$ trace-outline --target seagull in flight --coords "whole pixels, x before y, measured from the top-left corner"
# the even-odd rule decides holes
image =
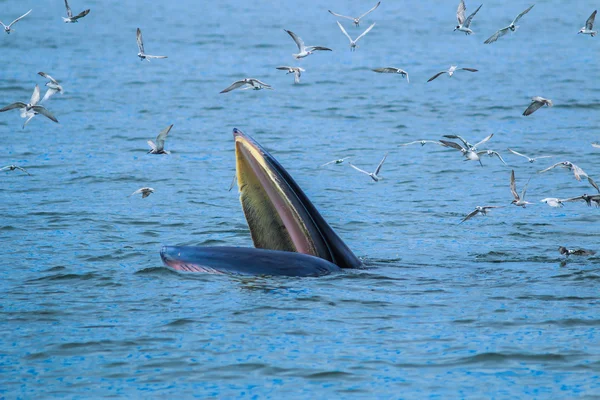
[[[12,30],[11,28],[13,24],[14,24],[29,14],[32,10],[31,8],[28,12],[11,22],[8,26],[3,24],[0,20],[0,23],[3,27],[5,32],[9,35]]]
[[[455,27],[454,31],[458,30],[468,35],[472,34],[474,32],[470,29],[470,25],[473,18],[477,13],[482,6],[481,4],[472,14],[465,18],[466,7],[464,1],[465,0],[461,0],[458,6],[456,16],[459,24]]]
[[[303,68],[299,67],[283,66],[279,66],[281,67],[276,67],[276,69],[281,70],[285,70],[287,71],[286,75],[292,73],[294,74],[294,83],[299,85],[300,81],[301,73],[306,71]]]
[[[35,87],[29,103],[27,104],[20,102],[16,102],[9,105],[1,109],[0,108],[0,112],[2,112],[14,109],[20,109],[20,116],[23,118],[28,118],[24,124],[23,129],[27,124],[35,115],[40,114],[45,116],[58,124],[58,121],[51,112],[44,107],[38,104],[40,100],[40,90],[38,84]]]
[[[529,179],[526,185],[524,187],[520,196],[519,195],[516,190],[516,187],[514,170],[511,171],[510,188],[514,198],[514,200],[510,203],[525,208],[527,204],[533,204],[524,200],[526,193],[527,187],[529,183]]]
[[[45,102],[47,100],[57,92],[62,94],[64,93],[63,88],[59,83],[59,82],[49,75],[44,72],[38,72],[38,75],[50,80],[44,85],[48,87],[48,88],[44,96],[40,102],[41,103]]]
[[[554,168],[559,166],[568,169],[573,172],[574,176],[576,180],[581,181],[581,177],[586,177],[591,185],[600,193],[600,189],[594,181],[583,169],[569,161],[562,161],[564,162],[559,162],[543,170],[539,171],[539,173],[543,173],[548,171]]]
[[[375,23],[374,23],[368,27],[365,31],[354,40],[351,38],[345,30],[343,26],[338,22],[340,21],[336,21],[339,27],[346,37],[349,38],[351,51],[355,51],[355,50],[357,46],[357,42],[371,30],[375,25]]]
[[[274,90],[271,86],[257,79],[251,78],[244,78],[233,83],[228,87],[219,93],[226,93],[238,88],[245,86],[242,90],[248,89],[259,90],[263,89],[267,89]]]
[[[359,27],[360,24],[360,20],[373,11],[379,6],[381,2],[379,1],[375,6],[361,16],[355,18],[353,17],[346,16],[332,12],[331,10],[328,10],[329,13],[337,17],[348,19],[353,21],[356,27]]]
[[[431,143],[440,145],[446,147],[448,147],[446,145],[439,141],[431,140],[418,140],[410,142],[407,143],[399,144],[399,146],[406,146],[414,144],[419,144],[422,146],[426,145],[427,143]]]
[[[529,7],[529,8],[522,12],[512,21],[510,25],[499,30],[486,40],[483,44],[488,44],[492,43],[496,41],[501,37],[505,35],[510,31],[514,32],[519,27],[515,24],[526,14],[533,8],[535,4]]]
[[[538,96],[536,96],[532,98],[532,102],[524,112],[522,115],[527,116],[531,114],[540,108],[545,105],[549,107],[550,107],[554,106],[552,100],[546,99],[542,97]]]
[[[368,172],[361,169],[357,167],[350,163],[348,163],[351,167],[360,172],[369,176],[376,182],[383,178],[379,175],[381,168],[387,157],[388,153],[386,153],[374,172]]]
[[[151,149],[148,153],[151,154],[170,154],[170,152],[165,150],[164,149],[165,142],[168,134],[173,126],[172,124],[166,128],[159,133],[156,139],[156,145],[152,140],[148,140],[147,143]]]
[[[349,158],[352,158],[349,156],[347,157],[346,157],[330,161],[321,165],[321,167],[323,167],[332,164],[338,165],[343,163],[343,162]]]
[[[522,157],[527,158],[528,162],[531,163],[532,163],[539,159],[546,158],[550,158],[554,156],[540,156],[531,158],[521,153],[515,151],[509,148],[507,150],[514,154]]]
[[[145,54],[143,40],[141,31],[138,27],[137,29],[137,33],[136,35],[137,43],[139,50],[138,57],[142,60],[146,59],[149,63],[151,59],[163,59],[168,57],[166,56],[158,56]]]
[[[288,30],[283,30],[288,33],[295,42],[299,49],[299,53],[291,55],[296,59],[300,59],[306,57],[311,54],[315,51],[333,51],[330,49],[325,47],[319,46],[306,46],[303,40],[293,32]]]
[[[74,17],[70,8],[67,0],[65,0],[66,11],[67,13],[67,18],[63,17],[62,18],[65,23],[77,23],[79,19],[85,17],[90,11],[90,9],[86,9]]]
[[[464,144],[467,149],[471,150],[476,151],[479,146],[485,143],[490,140],[493,136],[494,134],[492,133],[480,141],[473,145],[460,136],[458,135],[444,135],[443,137],[454,139],[458,139]]]
[[[558,250],[560,254],[565,256],[566,258],[570,255],[584,256],[597,254],[596,253],[596,252],[592,250],[580,249],[569,249],[563,246],[559,246]]]
[[[439,72],[430,78],[427,82],[431,82],[432,81],[441,75],[447,73],[451,78],[455,72],[455,71],[459,70],[463,70],[471,72],[475,72],[479,71],[477,69],[469,68],[457,68],[457,66],[453,65],[447,70]]]
[[[0,171],[13,171],[17,169],[25,173],[30,176],[32,176],[31,175],[28,171],[21,167],[14,165],[10,165],[0,168]]]
[[[581,28],[578,34],[588,34],[592,37],[594,37],[597,33],[597,31],[593,31],[593,26],[597,11],[598,10],[594,10],[593,12],[587,20],[585,26]]]
[[[491,209],[497,208],[501,208],[504,206],[476,206],[476,208],[461,220],[460,224],[468,220],[479,213],[483,215],[487,215],[488,211]]]
[[[143,187],[135,191],[130,195],[127,197],[130,197],[140,193],[142,194],[142,198],[146,198],[147,197],[155,191],[153,188],[147,187]]]
[[[563,207],[563,202],[567,200],[562,200],[558,198],[545,198],[541,200],[541,202],[546,203],[548,206],[556,208]]]
[[[596,142],[595,142],[591,144],[592,146],[592,147],[596,148],[600,148],[600,143]]]
[[[379,68],[373,69],[374,72],[381,73],[387,73],[400,74],[404,79],[404,76],[407,80],[407,83],[409,83],[409,77],[407,72],[399,68],[393,67],[382,67],[384,68]]]

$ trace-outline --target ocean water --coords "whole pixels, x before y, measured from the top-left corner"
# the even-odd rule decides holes
[[[536,171],[568,159],[600,181],[600,151],[589,144],[600,139],[600,70],[597,65],[600,39],[576,34],[596,6],[587,2],[540,1],[520,22],[521,28],[488,46],[482,42],[531,4],[523,1],[486,1],[472,23],[473,36],[453,32],[457,1],[384,1],[358,28],[340,19],[353,38],[376,21],[354,53],[327,9],[355,16],[371,8],[375,1],[199,2],[70,1],[74,14],[91,7],[91,13],[77,24],[63,24],[64,6],[61,1],[0,1],[0,19],[6,23],[33,8],[10,35],[1,34],[0,105],[28,100],[42,70],[60,80],[66,90],[45,104],[61,124],[37,115],[24,130],[17,110],[0,114],[1,165],[19,164],[32,174],[0,172],[0,242],[4,251],[0,263],[0,398],[182,397],[223,398],[592,398],[600,393],[600,256],[562,258],[557,246],[600,250],[600,210],[579,201],[554,210],[539,201],[546,197],[575,197],[595,190],[561,167],[540,175]],[[367,268],[318,278],[238,277],[175,273],[163,267],[158,253],[162,245],[218,245],[253,246],[236,191],[227,191],[235,170],[232,129],[236,127],[251,135],[280,161],[351,249],[364,260]],[[458,133],[474,143],[494,132],[486,147],[500,152],[509,166],[494,158],[465,162],[457,151],[435,145],[398,147],[400,143]],[[322,163],[348,155],[358,167],[373,170],[386,152],[390,152],[377,183],[345,165],[320,167]],[[295,31],[308,44],[333,48],[297,61],[290,56],[298,49],[283,29]],[[171,156],[148,155],[146,141],[174,123],[166,145]],[[256,77],[276,90],[218,92],[243,77]],[[527,208],[511,206],[510,171],[514,169],[519,192],[528,181]],[[142,29],[147,53],[170,57],[148,63],[137,58],[136,27]],[[532,95],[550,98],[556,105],[522,117]],[[428,78],[453,64],[480,70],[476,73],[461,71],[426,84]],[[410,83],[398,76],[373,73],[372,67],[397,66],[410,72]],[[298,86],[276,66],[299,65],[306,69]],[[505,206],[460,224],[461,219],[478,205]],[[533,164],[507,152],[508,147],[532,156],[552,155]],[[126,196],[144,185],[157,190],[148,198]],[[467,14],[479,5],[468,0]]]

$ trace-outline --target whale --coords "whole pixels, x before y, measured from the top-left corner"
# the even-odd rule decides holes
[[[354,269],[364,267],[362,263],[325,220],[295,181],[277,160],[255,140],[249,135],[236,128],[233,132],[235,147],[237,183],[242,207],[250,232],[254,248],[222,246],[163,246],[160,252],[163,263],[170,269],[181,272],[240,275],[289,276],[307,277],[325,275],[345,269]]]

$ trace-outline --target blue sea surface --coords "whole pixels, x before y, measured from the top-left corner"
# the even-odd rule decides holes
[[[370,9],[376,1],[161,1],[70,0],[74,14],[90,7],[91,12],[77,24],[63,24],[64,4],[58,0],[0,0],[0,18],[5,24],[32,8],[10,35],[0,32],[0,106],[29,99],[36,83],[45,90],[41,70],[59,80],[65,89],[44,104],[60,121],[59,125],[38,114],[23,130],[17,110],[0,113],[0,166],[18,164],[33,174],[0,171],[0,398],[345,398],[390,399],[518,398],[591,399],[600,394],[600,256],[563,258],[557,246],[600,250],[600,210],[578,201],[553,209],[539,201],[547,197],[572,197],[596,192],[585,180],[578,182],[566,168],[536,173],[557,162],[570,160],[600,183],[600,150],[590,144],[600,140],[600,38],[576,34],[597,5],[586,1],[540,0],[519,23],[520,29],[487,46],[482,42],[533,2],[487,0],[472,22],[473,36],[454,32],[457,1],[384,1],[355,28],[351,21],[339,19],[353,38],[376,22],[354,53],[328,10],[356,16]],[[253,136],[285,167],[344,241],[366,263],[366,268],[315,278],[240,277],[175,273],[163,266],[159,254],[162,245],[253,246],[236,190],[227,191],[235,171],[233,127]],[[482,162],[464,161],[458,151],[433,144],[398,147],[402,143],[456,133],[475,143],[491,133],[495,136],[483,147],[499,151],[508,165],[484,155]],[[324,162],[347,156],[360,168],[372,171],[388,151],[379,183],[343,164],[320,167]],[[295,32],[308,44],[333,48],[297,61],[290,55],[298,50],[284,29]],[[275,90],[219,92],[236,80],[251,76],[272,85]],[[146,141],[173,123],[166,146],[170,156],[149,155]],[[511,205],[510,172],[515,171],[518,192],[528,183],[526,209]],[[135,37],[138,26],[143,32],[146,53],[169,56],[165,60],[139,61]],[[555,105],[522,117],[533,95],[552,99]],[[428,78],[452,65],[479,69],[476,73],[461,71],[426,84]],[[371,68],[397,66],[409,72],[410,83],[398,75],[375,74]],[[277,65],[302,66],[305,70],[298,85]],[[458,224],[477,205],[505,206]],[[507,151],[508,147],[531,156],[552,155],[531,164]],[[144,185],[156,189],[148,198],[127,196]],[[467,0],[467,15],[480,4]]]

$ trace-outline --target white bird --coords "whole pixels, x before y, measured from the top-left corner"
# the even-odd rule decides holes
[[[332,164],[336,164],[337,165],[341,164],[346,160],[349,158],[352,158],[349,156],[347,157],[346,157],[330,161],[321,165],[321,167]]]
[[[407,143],[399,144],[399,146],[406,146],[414,144],[419,144],[422,146],[423,146],[428,143],[437,144],[446,147],[446,145],[439,141],[431,140],[418,140],[410,142]]]
[[[168,57],[166,56],[161,56],[149,55],[145,53],[144,48],[143,40],[141,31],[138,27],[137,29],[136,38],[137,39],[137,43],[139,50],[138,56],[140,60],[144,60],[144,59],[150,62],[150,59],[164,59]]]
[[[441,75],[447,73],[450,77],[458,70],[463,70],[471,72],[475,72],[479,71],[477,69],[469,68],[456,68],[458,67],[453,65],[447,70],[439,72],[430,78],[427,82],[431,82],[432,81]]]
[[[14,165],[10,165],[0,168],[0,171],[13,171],[17,169],[25,173],[30,176],[32,176],[31,175],[28,171],[21,167]]]
[[[467,147],[464,147],[457,143],[444,140],[439,140],[444,146],[453,148],[460,151],[465,156],[466,160],[477,161],[483,166],[480,156],[486,154],[491,157],[494,156],[498,157],[501,162],[506,165],[506,163],[498,152],[491,150],[485,150],[477,151],[476,148],[477,145],[481,144],[481,142],[473,146],[466,144]]]
[[[543,170],[539,171],[539,173],[543,173],[548,171],[558,166],[568,169],[573,172],[574,176],[576,180],[581,181],[581,177],[586,177],[591,185],[600,193],[600,189],[594,181],[583,169],[569,161],[564,161],[555,164]]]
[[[551,207],[557,208],[559,207],[563,207],[563,200],[562,200],[558,198],[545,198],[540,201],[544,203],[545,203]]]
[[[127,197],[130,197],[137,194],[142,194],[142,198],[146,198],[147,197],[155,191],[153,188],[147,187],[143,187],[135,191],[130,195]]]
[[[551,158],[554,156],[540,156],[531,158],[521,153],[515,151],[509,148],[507,150],[514,154],[522,157],[527,158],[528,162],[531,163],[532,163],[539,159],[546,158]]]
[[[593,31],[593,26],[597,11],[598,10],[594,10],[593,12],[587,20],[585,26],[581,28],[578,34],[588,34],[592,37],[594,37],[597,33],[597,31]]]
[[[283,29],[288,33],[295,42],[299,49],[299,53],[291,55],[296,59],[300,59],[306,57],[311,54],[315,51],[333,51],[330,49],[325,47],[319,46],[306,46],[301,38],[291,31]]]
[[[524,187],[520,196],[519,195],[516,190],[516,187],[514,170],[511,171],[510,188],[514,198],[514,200],[510,203],[525,208],[527,204],[533,204],[524,200],[526,193],[527,187],[529,183],[529,179],[526,185]]]
[[[257,79],[251,78],[244,78],[233,83],[228,87],[219,93],[226,93],[238,88],[245,86],[242,90],[248,89],[259,90],[263,89],[267,89],[274,90],[271,86]]]
[[[53,116],[53,114],[44,107],[38,104],[40,100],[40,90],[38,84],[35,87],[29,103],[27,104],[20,102],[16,102],[9,105],[1,109],[0,108],[0,112],[2,112],[14,109],[20,109],[20,114],[21,118],[28,118],[24,124],[23,129],[27,124],[35,115],[40,114],[45,116],[58,124],[58,120]]]
[[[383,178],[379,175],[381,168],[387,157],[388,153],[386,153],[374,172],[368,172],[361,169],[357,167],[350,163],[348,163],[351,167],[358,171],[363,173],[371,177],[376,183],[378,181]]]
[[[351,51],[355,51],[355,50],[357,46],[357,42],[365,35],[375,26],[375,23],[374,23],[368,27],[365,31],[354,40],[350,37],[343,27],[339,22],[340,21],[336,21],[341,30],[348,39],[349,38]]]
[[[286,70],[287,72],[286,74],[294,73],[294,83],[299,85],[300,81],[301,73],[306,71],[303,68],[299,67],[283,66],[279,66],[281,67],[276,67],[276,69],[281,70]]]
[[[475,210],[470,213],[461,220],[460,224],[466,221],[479,213],[483,215],[487,215],[488,211],[491,209],[497,208],[501,208],[504,206],[476,206]]]
[[[470,25],[473,18],[477,13],[482,6],[481,4],[472,14],[465,18],[466,7],[464,1],[465,0],[461,0],[458,7],[456,15],[459,24],[455,27],[454,31],[458,30],[468,35],[472,34],[474,32],[470,29]]]
[[[496,41],[501,37],[505,35],[510,31],[514,32],[519,27],[515,25],[519,20],[533,8],[535,4],[529,7],[529,8],[522,12],[512,21],[510,25],[499,30],[486,40],[484,43],[488,44],[492,43]]]
[[[74,17],[70,8],[67,0],[65,0],[66,11],[67,13],[67,18],[63,17],[62,18],[65,23],[77,23],[79,19],[85,17],[90,11],[90,9],[86,9]]]
[[[591,144],[593,146],[591,147],[600,148],[600,143],[596,142],[595,142]]]
[[[552,100],[546,99],[542,97],[538,96],[536,96],[532,98],[532,102],[528,107],[523,113],[524,116],[527,116],[531,114],[540,108],[545,105],[549,107],[550,107],[554,106]]]
[[[43,72],[38,72],[38,75],[50,80],[44,85],[48,87],[48,88],[44,96],[40,102],[41,103],[45,102],[47,100],[57,92],[63,94],[64,92],[63,87],[59,84],[60,83],[51,76]]]
[[[330,10],[328,10],[328,12],[335,16],[342,18],[348,19],[353,21],[356,27],[359,27],[360,23],[360,20],[373,11],[379,6],[381,2],[379,1],[374,7],[362,15],[356,18],[335,13]]]
[[[8,26],[3,24],[0,20],[0,23],[3,27],[5,32],[9,35],[12,30],[11,28],[13,24],[14,24],[29,14],[32,10],[30,9],[29,11],[16,19],[9,24]]]
[[[374,72],[381,73],[390,73],[399,74],[407,79],[407,83],[409,83],[409,77],[407,72],[399,68],[393,67],[382,67],[384,68],[379,68],[373,69]]]
[[[170,154],[170,152],[165,150],[164,149],[165,142],[168,134],[173,126],[172,124],[166,128],[159,133],[156,139],[156,145],[152,140],[148,140],[147,143],[151,149],[148,153],[151,154]]]

